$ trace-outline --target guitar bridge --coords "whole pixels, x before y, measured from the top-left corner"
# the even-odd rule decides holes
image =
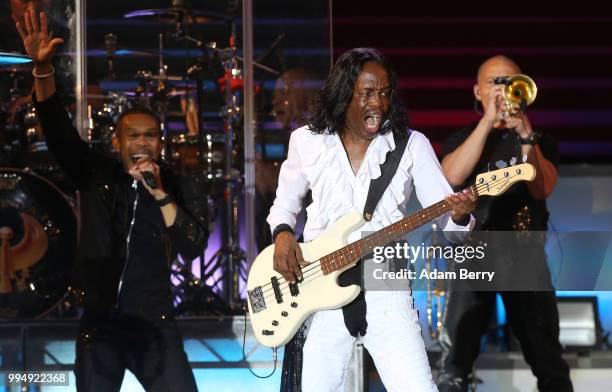
[[[266,309],[265,301],[262,290],[260,286],[259,286],[252,290],[247,291],[249,299],[253,313],[257,313],[261,311]]]

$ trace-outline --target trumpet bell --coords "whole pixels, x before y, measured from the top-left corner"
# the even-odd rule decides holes
[[[537,87],[534,81],[529,76],[522,74],[517,74],[509,77],[506,83],[505,82],[504,95],[505,99],[509,106],[516,110],[525,111],[525,108],[534,102],[537,95]]]

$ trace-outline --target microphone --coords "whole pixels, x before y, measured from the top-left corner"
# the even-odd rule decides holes
[[[154,174],[148,171],[144,171],[146,172],[141,172],[141,173],[143,177],[144,181],[150,188],[155,189],[158,187]]]

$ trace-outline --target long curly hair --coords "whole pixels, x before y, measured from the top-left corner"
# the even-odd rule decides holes
[[[391,64],[378,50],[370,48],[354,48],[342,54],[338,59],[326,80],[325,85],[318,95],[314,106],[313,113],[309,120],[309,126],[312,132],[319,134],[337,134],[342,135],[345,127],[346,114],[350,103],[353,97],[355,85],[365,63],[373,61],[381,65],[386,71],[389,77],[390,87],[389,108],[383,120],[383,126],[380,133],[385,134],[391,131],[403,137],[409,122],[404,106],[400,102],[397,85],[397,76]]]

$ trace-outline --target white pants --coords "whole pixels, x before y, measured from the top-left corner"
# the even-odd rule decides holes
[[[411,293],[404,291],[366,291],[365,297],[367,306],[366,320],[368,324],[366,334],[360,338],[372,357],[382,380],[388,392],[429,392],[436,391],[422,337],[417,312],[413,309]],[[319,311],[314,315],[303,350],[304,357],[302,373],[302,392],[343,391],[350,359],[356,339],[350,335],[345,326],[342,309]]]

